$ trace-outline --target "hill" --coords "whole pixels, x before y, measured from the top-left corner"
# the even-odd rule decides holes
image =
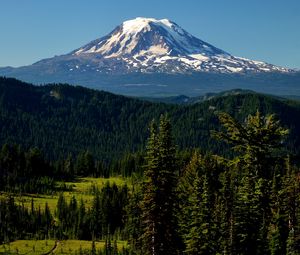
[[[0,143],[19,144],[26,148],[35,146],[41,149],[49,159],[55,159],[65,156],[70,153],[76,155],[83,150],[89,150],[96,158],[106,160],[118,157],[127,152],[133,152],[143,149],[147,138],[149,122],[153,119],[157,119],[163,113],[167,112],[171,118],[177,145],[182,149],[189,149],[195,147],[200,147],[205,150],[212,150],[216,152],[225,152],[227,147],[219,144],[210,137],[210,130],[219,128],[216,112],[225,111],[242,120],[249,114],[259,110],[265,113],[275,113],[284,125],[292,129],[287,145],[294,150],[298,150],[300,143],[299,137],[300,125],[300,104],[295,101],[278,99],[273,97],[254,93],[243,93],[224,95],[191,105],[172,105],[161,103],[153,103],[142,100],[116,95],[106,92],[89,89],[82,87],[63,84],[51,84],[43,86],[36,86],[13,79],[0,78]]]

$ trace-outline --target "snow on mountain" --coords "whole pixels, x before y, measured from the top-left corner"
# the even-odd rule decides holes
[[[31,65],[14,68],[10,67],[0,68],[0,76],[12,77],[36,84],[54,83],[70,83],[105,90],[115,93],[134,96],[153,97],[181,95],[196,96],[211,92],[217,92],[237,88],[248,89],[261,92],[282,95],[299,95],[300,71],[284,68],[261,62],[234,56],[203,41],[190,34],[175,23],[166,19],[159,20],[151,18],[138,18],[124,22],[107,35],[91,42],[67,54],[41,60]]]
[[[135,56],[137,57],[145,54],[158,56],[165,55],[170,55],[174,56],[201,53],[210,55],[214,52],[220,54],[226,54],[226,53],[194,37],[182,29],[176,24],[166,19],[159,20],[148,18],[137,18],[133,20],[126,21],[107,36],[99,39],[90,43],[74,52],[78,55],[86,53],[99,53],[106,57]]]
[[[164,19],[159,20],[152,18],[138,18],[130,20],[124,22],[107,35],[101,38],[95,40],[67,54],[41,60],[31,65],[18,68],[0,68],[0,75],[13,75],[16,77],[31,77],[35,80],[39,77],[40,82],[56,80],[81,81],[89,81],[93,78],[97,83],[100,75],[113,74],[119,75],[128,74],[169,74],[214,73],[232,74],[233,73],[271,73],[275,72],[282,73],[293,73],[294,70],[280,67],[266,63],[247,59],[234,56],[214,46],[195,37],[170,20]]]
[[[119,73],[142,72],[151,73],[155,72],[172,73],[206,72],[229,73],[256,72],[289,72],[291,70],[262,62],[236,57],[201,40],[190,34],[175,23],[167,19],[163,19],[159,20],[151,18],[138,18],[126,21],[115,29],[109,34],[99,39],[95,40],[63,57],[68,60],[67,65],[70,71],[95,71],[103,73]]]

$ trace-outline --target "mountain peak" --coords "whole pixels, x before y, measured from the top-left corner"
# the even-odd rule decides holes
[[[96,40],[72,52],[73,55],[96,54],[100,54],[106,58],[122,57],[129,58],[127,57],[139,58],[144,57],[154,59],[154,57],[184,56],[193,54],[202,59],[206,56],[219,55],[229,55],[229,54],[193,36],[179,26],[175,23],[167,19],[159,19],[139,17],[124,22],[109,34],[106,36]]]
[[[175,24],[174,23],[167,19],[162,19],[160,20],[153,18],[137,17],[137,18],[130,20],[125,21],[122,23],[123,29],[124,31],[136,33],[141,31],[143,29],[148,28],[149,30],[149,26],[151,25],[151,23],[158,25],[165,26],[169,28],[173,28],[171,27]]]
[[[246,72],[289,72],[290,70],[262,62],[236,57],[214,46],[195,37],[186,31],[174,22],[167,19],[158,19],[152,18],[138,17],[134,19],[125,21],[106,36],[93,41],[76,50],[71,52],[71,56],[78,57],[85,60],[89,57],[95,63],[99,63],[100,68],[94,67],[101,72],[127,73],[130,72],[149,72],[179,73],[204,72],[229,73]]]
[[[46,68],[51,73],[61,72],[62,69],[72,76],[80,73],[107,74],[148,73],[189,73],[200,72],[223,73],[248,73],[271,72],[290,72],[290,69],[283,68],[266,63],[247,59],[234,56],[192,35],[178,25],[174,22],[167,19],[158,19],[152,18],[139,17],[125,21],[108,34],[85,45],[67,54],[48,59],[42,60],[34,64],[34,67]]]

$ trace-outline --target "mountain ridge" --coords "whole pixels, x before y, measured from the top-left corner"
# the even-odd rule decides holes
[[[58,158],[69,153],[76,155],[83,150],[88,150],[97,158],[106,160],[119,157],[126,152],[135,152],[144,148],[148,131],[149,122],[154,119],[158,119],[161,114],[168,113],[172,121],[177,143],[181,149],[199,147],[205,150],[210,150],[217,152],[229,149],[224,145],[218,144],[210,135],[210,130],[219,128],[216,112],[224,111],[229,113],[239,120],[244,120],[248,115],[260,110],[263,114],[270,113],[276,113],[283,125],[291,128],[290,137],[288,144],[290,148],[300,149],[300,103],[293,101],[284,101],[268,96],[253,93],[239,94],[232,94],[215,98],[191,105],[173,105],[161,103],[154,103],[78,86],[72,86],[65,84],[50,84],[43,86],[36,86],[13,79],[0,78],[0,146],[5,143],[14,144],[19,144],[26,148],[37,146],[51,159]]]
[[[12,77],[36,84],[57,82],[76,84],[108,91],[115,93],[134,96],[170,96],[184,94],[190,96],[198,96],[208,92],[216,92],[236,88],[249,89],[265,93],[300,95],[300,72],[291,69],[278,67],[267,63],[236,57],[193,36],[173,22],[166,19],[159,20],[148,18],[137,18],[123,23],[106,36],[97,39],[66,54],[38,61],[31,65],[16,68],[8,67],[0,68],[0,76]]]
[[[200,39],[195,37],[183,29],[174,22],[167,19],[163,19],[159,20],[151,18],[138,17],[138,18],[124,22],[107,35],[92,41],[85,45],[74,50],[67,54],[50,58],[36,62],[34,65],[50,64],[54,65],[62,61],[67,72],[97,72],[107,74],[122,74],[136,72],[155,73],[181,73],[204,72],[227,73],[268,72],[294,72],[291,69],[280,67],[262,62],[234,56]]]

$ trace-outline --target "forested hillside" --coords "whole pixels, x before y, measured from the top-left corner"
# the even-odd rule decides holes
[[[56,251],[62,240],[74,241],[74,246],[66,254],[158,254],[187,254],[192,255],[205,254],[265,254],[298,254],[300,245],[299,176],[297,153],[299,149],[300,111],[299,103],[248,92],[215,97],[196,104],[183,106],[154,103],[64,84],[47,85],[38,87],[12,79],[0,78],[0,140],[2,145],[0,157],[0,251],[11,255],[27,249],[21,247],[22,240],[44,240],[53,244],[46,249]],[[99,185],[99,179],[113,176],[120,184],[108,183]],[[79,244],[80,240],[86,240],[92,244],[83,250]],[[36,254],[36,247],[32,246],[28,254]]]
[[[40,186],[38,180],[51,179],[52,171],[36,171],[49,168],[46,161],[30,152],[21,152],[13,158],[14,153],[6,153],[9,148],[3,147],[0,156],[1,181],[7,191],[0,200],[0,240],[4,254],[18,254],[21,247],[15,240],[43,240],[48,241],[57,240],[52,247],[56,255],[56,246],[63,240],[87,240],[91,243],[90,248],[74,247],[68,249],[67,254],[94,254],[124,255],[128,254],[145,255],[184,254],[193,255],[222,254],[243,255],[262,254],[267,255],[280,254],[284,255],[299,254],[300,246],[300,195],[299,168],[291,162],[289,154],[282,151],[283,143],[289,132],[271,115],[263,116],[258,111],[253,115],[249,115],[244,122],[239,122],[226,113],[217,114],[223,129],[212,131],[213,138],[228,143],[237,154],[232,158],[214,154],[195,151],[183,165],[179,163],[183,156],[176,154],[176,147],[172,133],[172,126],[166,114],[160,117],[159,128],[156,122],[151,122],[142,171],[144,175],[138,177],[132,172],[130,186],[105,183],[102,187],[92,186],[85,194],[93,197],[91,202],[77,194],[67,200],[64,195],[70,194],[74,186],[60,186],[61,190],[57,190],[57,185]],[[23,202],[16,203],[15,184],[22,179],[33,194],[29,207]],[[51,210],[47,201],[44,206],[35,206],[33,197],[41,193],[50,192],[49,201],[54,194],[58,196],[55,209]],[[71,169],[69,160],[64,162],[62,169]],[[78,177],[78,172],[71,171],[73,178]],[[35,254],[35,245],[27,254]],[[19,189],[18,193],[24,195],[24,189]],[[27,175],[22,175],[22,169],[27,170]],[[83,170],[87,170],[89,165],[84,165]],[[18,160],[22,154],[24,161]]]
[[[52,160],[65,157],[70,153],[75,157],[79,152],[88,150],[95,158],[106,161],[114,158],[118,158],[128,152],[135,152],[143,149],[145,145],[145,139],[150,121],[158,118],[163,113],[168,113],[172,122],[175,138],[179,148],[184,149],[199,147],[204,150],[211,150],[217,152],[228,152],[227,147],[222,143],[217,142],[210,137],[210,130],[219,128],[216,113],[220,111],[228,112],[241,121],[249,114],[253,114],[258,110],[264,113],[275,113],[284,125],[291,129],[290,136],[286,144],[293,150],[298,150],[299,146],[300,120],[300,104],[293,101],[283,101],[264,95],[249,93],[217,97],[194,105],[183,106],[149,102],[76,86],[71,86],[64,84],[55,84],[43,86],[34,86],[14,79],[0,78],[0,144],[21,144],[24,148],[35,147],[40,149],[46,157]]]

